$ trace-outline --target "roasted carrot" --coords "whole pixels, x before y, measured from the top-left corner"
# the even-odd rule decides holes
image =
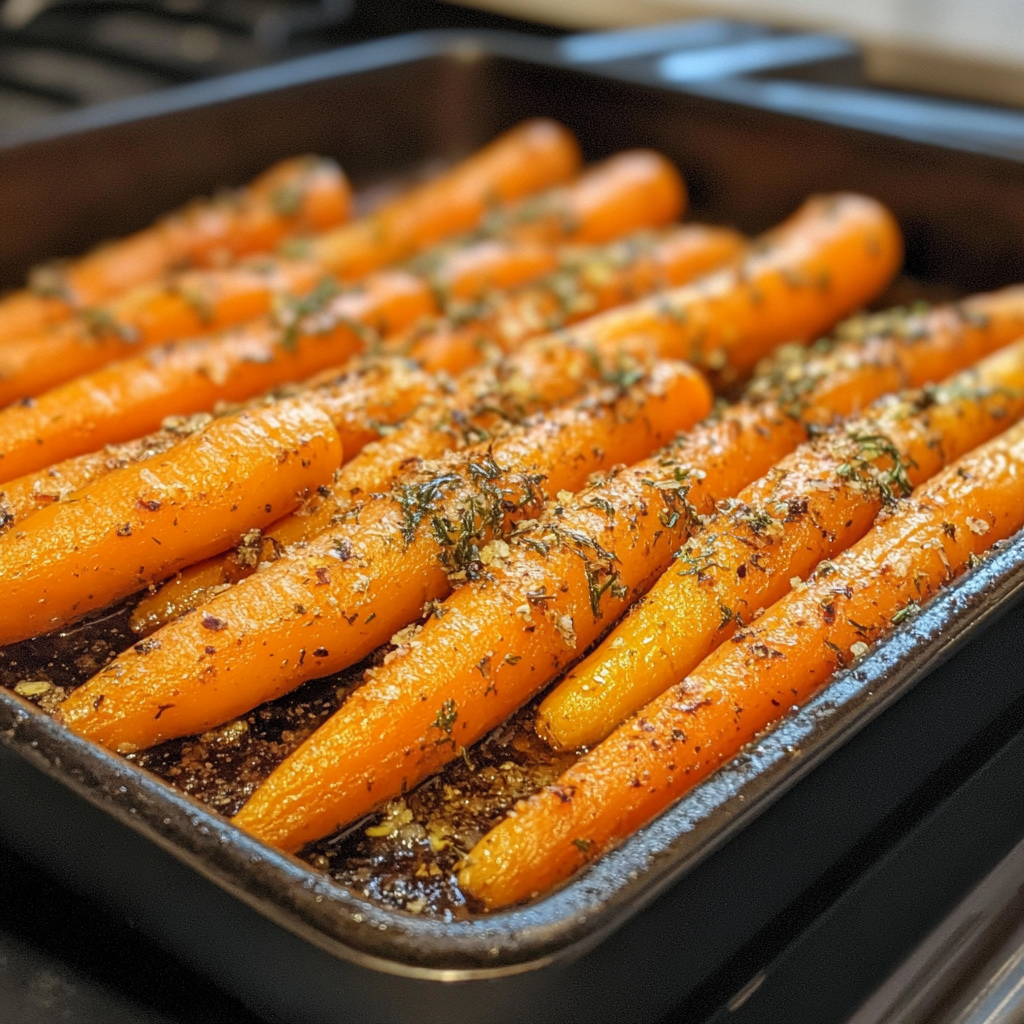
[[[507,526],[536,512],[546,492],[581,485],[590,473],[663,444],[675,431],[705,413],[711,399],[702,378],[686,366],[665,366],[624,396],[606,396],[552,413],[499,440],[415,468],[387,494],[370,498],[353,516],[208,602],[201,611],[179,618],[153,635],[145,656],[131,650],[71,696],[63,707],[65,721],[78,733],[115,748],[148,746],[170,736],[187,734],[228,719],[302,683],[358,661],[421,613],[424,602],[445,596],[454,581],[476,573],[500,545]],[[202,624],[208,618],[224,625],[215,639]],[[156,719],[158,705],[175,705]]]
[[[630,468],[615,471],[577,494],[550,501],[538,521],[525,524],[492,553],[485,570],[437,606],[421,631],[373,671],[336,714],[270,776],[241,811],[236,822],[263,840],[291,851],[363,815],[427,777],[499,723],[583,651],[654,578],[652,567],[668,561],[696,511],[712,511],[717,494],[728,494],[761,469],[766,430],[761,417],[748,417],[746,424],[737,418],[698,431],[699,443],[686,439]],[[783,416],[776,425],[783,443],[790,425]],[[704,475],[693,473],[691,457],[703,459]],[[314,778],[308,771],[313,763],[321,767]],[[381,694],[394,695],[380,706]]]
[[[580,154],[576,141],[564,127],[547,119],[536,119],[514,127],[447,172],[394,199],[368,217],[326,233],[311,241],[306,250],[309,256],[343,279],[355,279],[379,268],[409,258],[427,248],[457,234],[474,230],[497,204],[509,203],[571,179],[579,170]]]
[[[295,312],[287,308],[277,320],[266,319],[210,339],[169,345],[73,379],[35,399],[0,410],[0,481],[14,479],[60,460],[153,431],[169,415],[184,415],[212,409],[218,402],[241,401],[270,388],[344,363],[372,340],[433,310],[433,300],[425,282],[402,271],[383,271],[361,285],[337,295],[333,289],[304,301]]]
[[[167,576],[179,568],[231,546],[250,528],[264,526],[297,505],[308,492],[329,481],[342,456],[337,434],[327,414],[314,403],[293,399],[215,421],[161,456],[116,471],[75,494],[75,500],[56,504],[32,514],[18,530],[0,535],[0,602],[5,610],[0,628],[0,646],[65,624]]]
[[[723,383],[747,372],[775,346],[788,341],[809,342],[879,293],[898,269],[903,253],[899,229],[889,212],[873,199],[846,193],[810,199],[786,221],[759,239],[752,254],[733,267],[644,301],[605,312],[571,329],[597,349],[642,330],[655,336],[664,358],[683,358],[714,372]]]
[[[435,241],[475,226],[486,213],[486,204],[518,197],[569,177],[579,162],[573,139],[556,124],[541,121],[520,126],[442,176],[415,189],[365,220],[310,241],[305,258],[263,259],[223,271],[191,272],[174,276],[167,284],[146,286],[127,292],[106,307],[92,309],[43,333],[11,339],[0,352],[0,405],[39,392],[125,355],[132,345],[155,345],[171,339],[195,336],[252,319],[266,312],[277,295],[302,296],[324,281],[351,277],[356,271],[335,244],[341,238],[345,252],[368,266],[358,268],[359,274],[415,253]]]
[[[478,230],[482,235],[547,242],[569,240],[583,243],[609,241],[643,224],[652,227],[666,224],[680,215],[686,203],[685,187],[677,170],[663,156],[647,151],[632,151],[616,155],[590,169],[573,185],[540,192],[552,183],[569,179],[577,168],[568,162],[562,148],[567,143],[565,131],[549,122],[529,122],[521,128],[521,142],[539,142],[556,157],[557,177],[541,159],[528,186],[521,180],[525,173],[520,154],[510,178],[516,189],[503,189],[494,182],[495,172],[490,170],[486,181],[465,177],[435,194],[415,192],[371,217],[321,236],[307,249],[311,257],[344,279],[360,276],[387,263],[400,261],[462,232]],[[541,193],[514,205],[510,201],[535,193]]]
[[[545,698],[537,713],[537,732],[555,747],[573,748],[595,745],[627,717],[695,668],[709,653],[787,592],[792,579],[803,579],[820,560],[835,556],[865,535],[879,512],[963,453],[991,438],[1024,414],[1024,342],[1018,342],[948,381],[945,386],[901,400],[883,400],[866,415],[810,440],[702,522],[667,571],[599,646]]]
[[[163,416],[210,409],[217,400],[239,400],[288,379],[292,380],[343,360],[358,339],[349,324],[356,323],[376,333],[391,331],[440,311],[434,302],[477,299],[489,287],[508,287],[540,275],[557,263],[555,252],[532,242],[486,241],[433,255],[422,270],[427,280],[392,271],[373,275],[360,290],[335,296],[337,285],[325,278],[313,293],[297,300],[279,302],[277,323],[265,320],[222,336],[167,348],[156,354],[144,353],[88,373],[38,396],[34,403],[0,410],[0,480],[27,473],[41,466],[155,429]],[[579,196],[577,218],[561,225],[566,232],[589,229],[615,214],[617,225],[648,227],[674,208],[655,186],[663,179],[671,181],[675,171],[649,154],[625,154],[591,170],[565,192],[570,198]],[[7,353],[10,373],[29,372],[49,349],[24,342],[19,352]],[[95,340],[84,356],[96,359],[101,343]]]
[[[192,203],[141,232],[100,247],[75,260],[42,266],[32,273],[30,287],[0,298],[0,339],[40,331],[80,310],[99,304],[128,289],[155,280],[163,274],[189,266],[215,266],[237,257],[270,250],[285,236],[296,232],[323,231],[348,219],[351,195],[347,180],[333,161],[314,157],[300,157],[279,162],[241,190]]]
[[[790,707],[805,703],[835,671],[868,650],[870,644],[971,564],[973,558],[1024,525],[1024,426],[1018,424],[923,485],[856,545],[832,561],[823,563],[806,585],[797,588],[702,663],[695,672],[663,694],[562,775],[554,785],[515,806],[515,810],[472,849],[459,876],[460,888],[493,909],[532,897],[563,880],[654,817],[736,753]]]
[[[109,473],[166,452],[184,438],[206,426],[212,418],[210,414],[198,414],[192,417],[170,417],[163,429],[140,438],[60,462],[43,470],[18,478],[0,486],[0,532],[8,530],[36,511],[63,500]]]
[[[463,312],[457,309],[438,321],[417,324],[389,342],[428,369],[457,373],[480,361],[490,351],[509,351],[533,336],[554,331],[589,316],[668,287],[678,286],[740,257],[747,244],[742,235],[728,229],[693,224],[669,229],[661,235],[639,234],[605,247],[581,247],[567,251],[558,268],[546,278],[509,294],[471,305]]]
[[[275,295],[304,295],[332,281],[317,263],[260,259],[218,271],[191,271],[176,275],[171,282],[141,286],[112,301],[108,306],[87,310],[38,334],[9,339],[0,349],[0,406],[41,392],[116,360],[176,338],[194,337],[255,318],[267,312]]]

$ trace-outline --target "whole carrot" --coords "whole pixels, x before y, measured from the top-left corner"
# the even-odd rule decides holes
[[[708,654],[790,589],[790,580],[804,578],[820,560],[833,557],[864,536],[879,512],[963,453],[989,439],[1024,414],[1024,342],[1018,342],[948,381],[943,387],[899,401],[883,400],[865,415],[810,440],[700,523],[670,568],[601,644],[546,697],[537,712],[537,731],[555,747],[593,747],[627,717],[691,671]]]
[[[352,196],[347,180],[333,161],[314,157],[300,157],[279,162],[244,188],[209,200],[193,202],[141,232],[104,245],[79,258],[38,268],[32,273],[30,287],[0,298],[0,340],[35,332],[73,316],[74,312],[106,302],[117,294],[188,266],[217,266],[235,258],[271,250],[285,236],[299,232],[323,231],[347,220]]]
[[[226,720],[310,679],[355,663],[420,614],[425,601],[443,597],[454,583],[480,571],[509,525],[536,512],[546,492],[581,485],[590,473],[661,445],[681,426],[706,413],[710,398],[703,382],[689,367],[666,367],[627,394],[558,410],[493,443],[416,467],[387,494],[370,498],[353,516],[208,602],[201,611],[182,617],[152,635],[144,655],[131,650],[71,696],[63,706],[64,720],[78,733],[115,748],[142,747]],[[214,640],[202,623],[209,618],[224,625]],[[156,719],[156,707],[169,702],[168,686],[174,689],[173,707]]]
[[[492,158],[484,173],[462,173],[433,189],[415,190],[366,219],[325,234],[312,241],[307,251],[311,258],[345,279],[352,279],[384,265],[406,259],[456,235],[477,229],[484,235],[549,242],[564,240],[587,242],[608,241],[644,223],[653,226],[669,223],[681,214],[686,202],[685,187],[677,171],[663,156],[645,150],[618,154],[591,169],[575,184],[541,193],[554,183],[567,181],[578,169],[578,150],[565,129],[548,121],[526,122],[483,150],[477,161],[505,140],[508,166],[504,180],[498,173],[499,160]],[[540,193],[515,205],[511,201]],[[609,195],[621,197],[609,203]]]
[[[446,318],[413,326],[389,342],[427,368],[456,374],[478,362],[492,351],[510,351],[531,337],[565,327],[584,318],[669,287],[678,286],[738,258],[747,246],[744,237],[728,229],[692,224],[669,229],[659,235],[641,234],[604,247],[579,247],[566,252],[559,267],[544,279],[510,293],[470,305],[465,311],[450,309]]]
[[[596,316],[572,329],[597,349],[639,329],[657,337],[664,358],[684,358],[715,373],[725,383],[751,370],[762,357],[784,341],[810,342],[879,293],[897,271],[902,258],[902,239],[896,222],[880,203],[864,196],[844,193],[808,199],[790,218],[758,240],[751,255],[733,267],[655,297]]]
[[[552,887],[653,818],[737,752],[790,707],[805,703],[833,673],[869,649],[869,645],[972,563],[971,559],[1024,526],[1024,426],[1017,425],[925,483],[855,546],[817,569],[816,574],[702,662],[696,671],[664,693],[540,793],[517,804],[512,813],[473,847],[458,878],[462,890],[493,909],[532,897]]]
[[[171,418],[161,430],[137,439],[60,462],[43,470],[9,481],[0,487],[0,532],[7,531],[37,510],[67,499],[75,492],[114,471],[164,453],[185,437],[206,426],[212,418],[208,413],[189,417]]]
[[[327,414],[312,402],[290,400],[216,421],[159,457],[116,471],[75,494],[75,501],[57,503],[30,516],[17,531],[0,535],[0,600],[5,610],[0,629],[0,646],[61,626],[164,577],[181,567],[234,545],[247,530],[265,525],[296,506],[311,490],[329,481],[341,458],[338,436]]]
[[[99,369],[55,388],[33,400],[0,410],[0,481],[13,479],[75,455],[153,431],[168,416],[211,410],[219,402],[241,401],[288,381],[298,380],[340,364],[365,348],[366,343],[435,309],[427,283],[402,271],[385,271],[370,277],[364,285],[339,293],[332,287],[296,306],[282,308],[279,318],[263,320],[209,339],[166,346]]]
[[[327,232],[310,242],[305,252],[340,278],[351,280],[387,265],[402,261],[456,234],[474,230],[496,205],[509,203],[571,179],[578,172],[581,160],[577,142],[564,126],[547,119],[535,119],[518,124],[450,170],[397,197],[366,218]]]

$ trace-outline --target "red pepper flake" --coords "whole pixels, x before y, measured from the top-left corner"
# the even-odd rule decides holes
[[[228,624],[225,620],[220,619],[208,612],[204,612],[202,622],[203,627],[212,631],[220,631],[226,628]]]

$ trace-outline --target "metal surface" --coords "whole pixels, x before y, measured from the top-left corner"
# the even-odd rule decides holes
[[[974,890],[937,926],[851,1019],[848,1024],[1018,1024],[1024,1019],[1024,842],[1018,844]]]
[[[117,907],[128,907],[147,930],[257,1008],[296,1020],[621,1018],[664,1011],[811,879],[885,804],[1024,692],[1024,678],[1003,666],[969,708],[948,722],[942,695],[953,684],[936,667],[1019,601],[1024,587],[1024,540],[1017,539],[945,593],[775,730],[637,835],[558,891],[526,907],[464,921],[427,920],[372,905],[331,885],[302,863],[259,845],[210,812],[104,751],[78,740],[10,693],[0,691],[0,831],[8,842]],[[54,120],[0,150],[0,219],[9,225],[0,266],[10,281],[34,257],[81,246],[102,230],[127,230],[213,181],[236,182],[277,156],[312,149],[338,156],[358,181],[369,182],[435,156],[456,157],[525,115],[558,116],[578,133],[590,157],[638,143],[664,149],[688,174],[697,214],[755,231],[782,217],[809,192],[849,186],[879,195],[902,218],[912,273],[955,290],[996,286],[1023,276],[1024,186],[1020,165],[995,143],[966,152],[940,131],[925,146],[898,121],[885,133],[779,113],[753,95],[741,103],[710,96],[705,83],[654,87],[590,60],[584,73],[554,43],[490,34],[441,33],[400,38],[280,66],[261,76],[238,76]],[[778,825],[818,786],[834,819],[830,835],[792,864],[777,865],[773,891],[756,893],[742,921],[734,919],[747,870],[793,841]],[[848,800],[832,752],[864,756],[881,742],[915,754],[883,788]],[[882,712],[906,695],[916,696],[918,718],[944,722],[941,738],[886,733],[899,716]],[[628,998],[609,989],[624,959],[646,984]],[[670,976],[663,969],[665,949],[694,949],[686,968]],[[191,140],[188,168],[172,158],[184,132]],[[99,222],[96,210],[120,209],[124,223]],[[844,800],[859,809],[847,824],[833,811]],[[1023,646],[1014,633],[1005,640],[1019,665]],[[117,152],[123,165],[110,172],[109,153]],[[717,887],[699,882],[719,872]]]

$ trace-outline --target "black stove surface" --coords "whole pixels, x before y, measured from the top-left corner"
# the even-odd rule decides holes
[[[250,69],[360,41],[428,28],[496,28],[551,33],[556,29],[431,0],[169,0],[0,0],[0,132],[69,109],[125,98],[177,84]]]

